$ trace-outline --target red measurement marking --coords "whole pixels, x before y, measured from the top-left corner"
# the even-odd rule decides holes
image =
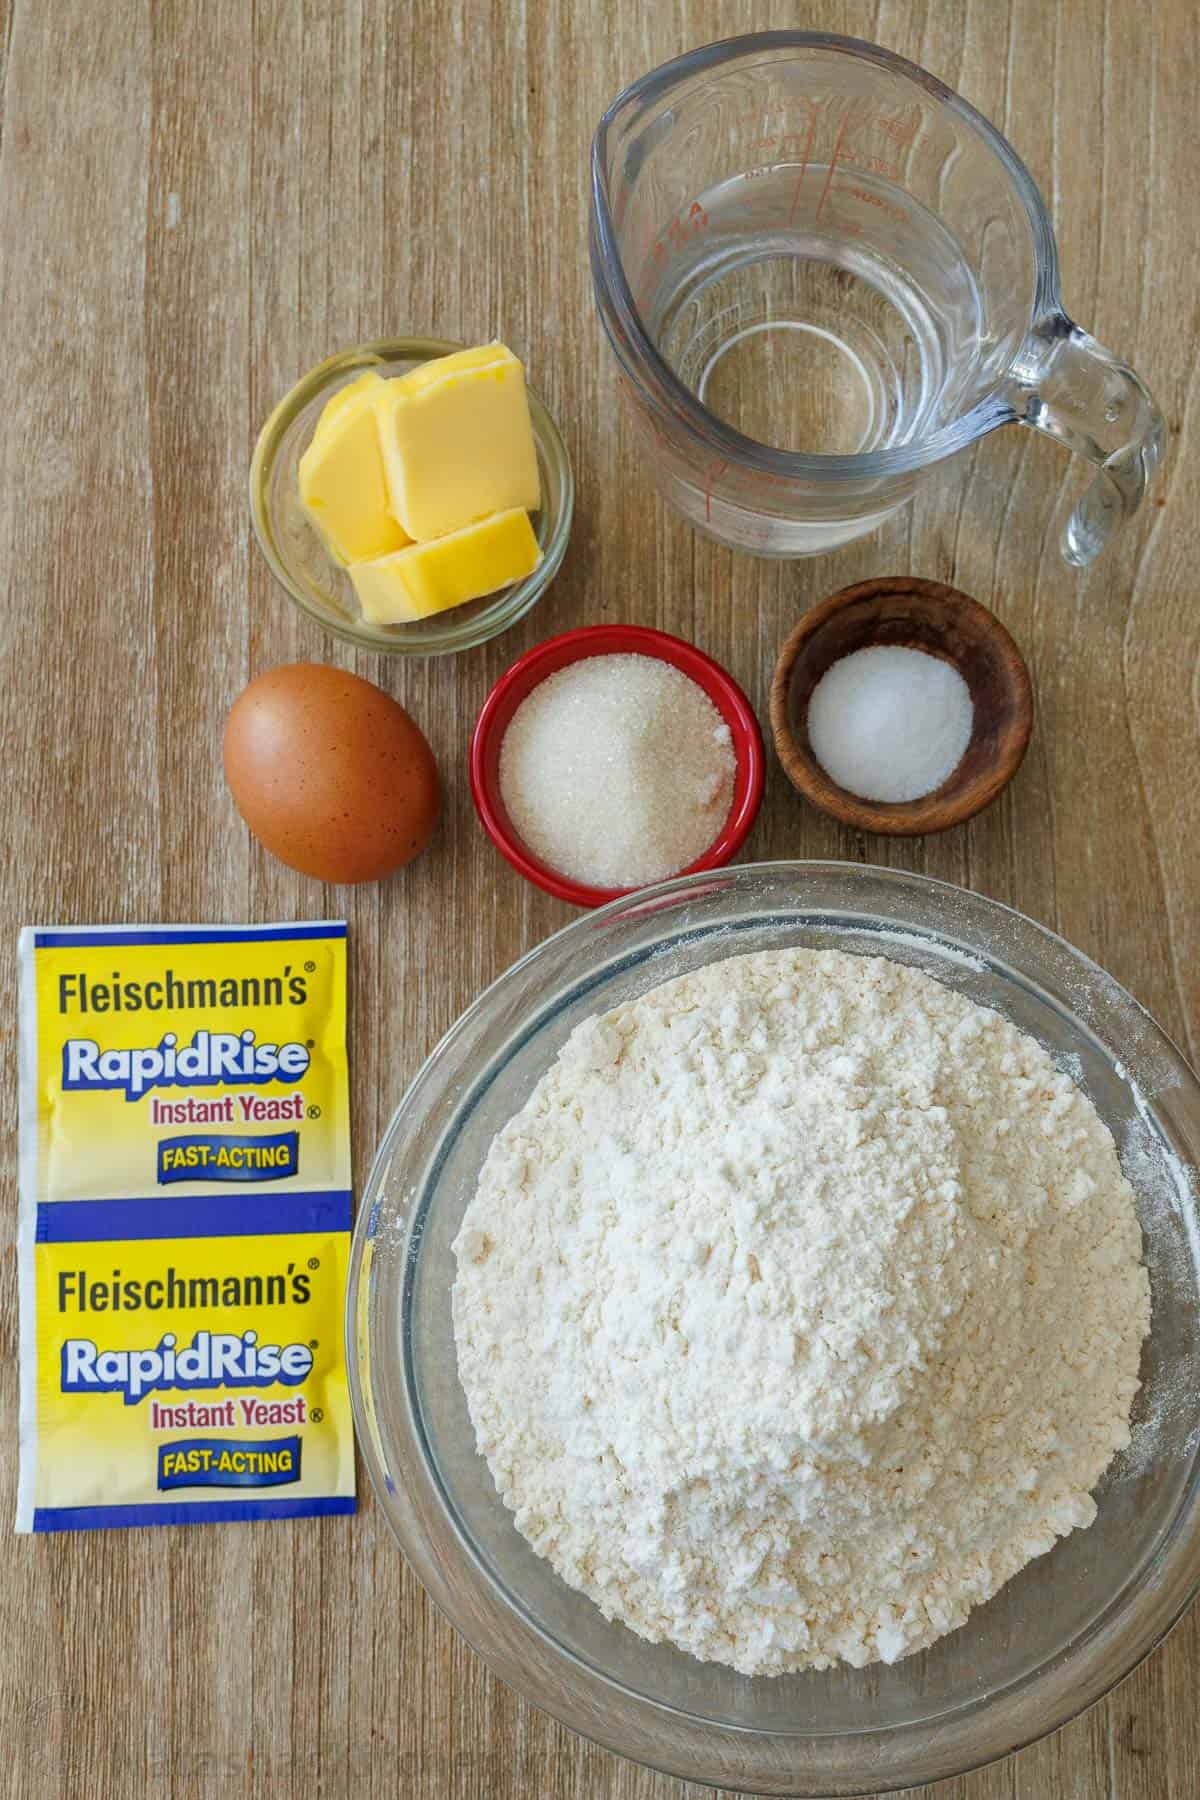
[[[661,237],[654,241],[651,249],[647,237],[642,254],[649,254],[650,266],[643,269],[634,291],[636,305],[643,311],[656,279],[670,258],[669,244],[675,251],[684,248],[691,237],[698,235],[709,226],[709,215],[698,199],[691,203],[685,216],[682,210],[672,219]]]
[[[709,215],[699,201],[693,201],[685,218],[682,211],[673,218],[660,238],[654,244],[653,257],[660,264],[668,255],[667,245],[662,239],[667,238],[676,248],[685,246],[689,238],[703,231],[709,225]]]
[[[906,223],[909,216],[905,209],[892,203],[864,188],[850,185],[835,190],[884,212],[901,223]]]
[[[796,183],[788,218],[789,227],[793,224],[803,185],[809,165],[819,119],[819,115],[814,111],[811,117],[803,151],[801,171]]]
[[[899,179],[899,167],[898,163],[879,156],[843,153],[840,160],[843,166],[857,168],[867,172],[874,172],[892,180]]]
[[[874,126],[897,143],[904,146],[911,144],[919,131],[923,115],[918,106],[897,115],[867,114],[861,122],[866,126]]]
[[[754,471],[754,482],[757,487],[778,486],[786,486],[790,485],[788,477],[764,470]]]
[[[816,211],[815,220],[819,223],[829,192],[834,172],[837,166],[842,144],[848,127],[849,115],[844,113],[837,133],[830,163]]]

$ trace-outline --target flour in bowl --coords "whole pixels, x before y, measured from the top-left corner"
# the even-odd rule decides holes
[[[636,1633],[752,1674],[894,1660],[934,1643],[1058,1538],[1095,1518],[1092,1490],[1115,1452],[1126,1445],[1150,1303],[1134,1201],[1109,1133],[1085,1095],[1030,1036],[923,973],[885,959],[792,949],[731,958],[671,981],[577,1028],[522,1110],[495,1138],[457,1239],[453,1309],[459,1368],[480,1450],[520,1531],[566,1581]]]

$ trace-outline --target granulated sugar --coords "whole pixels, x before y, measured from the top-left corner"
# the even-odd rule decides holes
[[[938,789],[961,760],[971,738],[974,708],[966,682],[954,666],[938,657],[908,647],[876,645],[851,653],[833,664],[816,685],[808,705],[807,726],[812,751],[827,774],[845,790],[867,800],[895,803],[914,800]]]
[[[590,657],[570,665],[539,684],[517,710],[502,742],[499,771],[501,796],[512,825],[527,848],[546,865],[574,881],[600,888],[637,887],[674,875],[701,856],[722,830],[732,801],[735,760],[728,726],[702,689],[679,670],[655,657],[624,654]]]

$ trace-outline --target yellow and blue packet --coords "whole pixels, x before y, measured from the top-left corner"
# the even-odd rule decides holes
[[[26,929],[20,937],[20,1225],[21,1379],[18,1532],[348,1513],[355,1509],[353,1433],[344,1355],[343,1310],[352,1209],[346,1040],[346,925],[322,922],[292,925]]]

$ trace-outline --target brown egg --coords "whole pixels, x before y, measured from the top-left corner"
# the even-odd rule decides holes
[[[404,709],[375,685],[337,668],[303,662],[274,668],[252,681],[233,704],[226,724],[223,746],[225,776],[240,814],[265,848],[287,865],[330,883],[350,883],[378,879],[407,863],[427,845],[441,803],[437,768],[427,741]]]

